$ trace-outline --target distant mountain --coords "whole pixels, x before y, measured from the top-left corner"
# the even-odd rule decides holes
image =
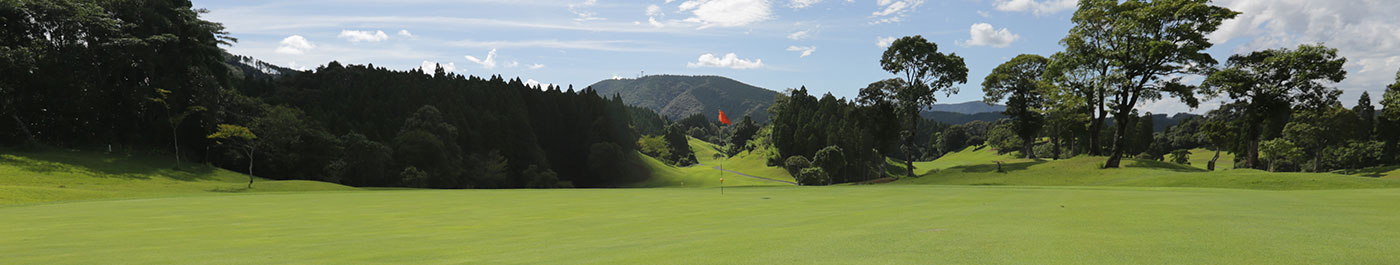
[[[956,125],[963,124],[974,121],[985,121],[992,122],[1007,117],[1000,112],[984,112],[971,114],[967,114],[955,112],[941,111],[925,111],[921,114],[924,118],[947,124]]]
[[[992,104],[988,104],[981,101],[969,101],[969,102],[946,104],[935,104],[925,111],[934,111],[949,112],[965,114],[974,114],[988,112],[1000,112],[1004,111],[1006,107],[1004,105]]]
[[[1178,113],[1169,117],[1167,114],[1152,114],[1154,128],[1154,132],[1164,132],[1169,127],[1178,124],[1187,119],[1193,118],[1204,117],[1201,115],[1186,113]]]
[[[590,86],[601,95],[611,96],[615,94],[619,95],[625,103],[650,109],[673,120],[678,120],[690,115],[700,113],[714,120],[719,110],[724,110],[731,119],[739,120],[745,115],[751,116],[756,122],[767,123],[769,119],[767,109],[772,103],[778,92],[746,84],[729,78],[717,76],[699,76],[655,75],[632,79],[612,79],[600,81]]]
[[[230,66],[235,76],[240,76],[246,79],[269,80],[296,73],[299,71],[288,68],[275,65],[253,58],[249,56],[235,55],[225,53],[225,63]]]

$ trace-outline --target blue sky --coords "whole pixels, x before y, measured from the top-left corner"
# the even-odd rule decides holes
[[[499,75],[580,88],[606,78],[630,78],[643,74],[722,75],[774,91],[804,86],[818,93],[830,92],[839,97],[854,97],[860,87],[894,75],[881,71],[877,61],[889,38],[919,34],[940,45],[940,51],[964,57],[970,70],[968,83],[959,86],[961,93],[940,99],[944,104],[982,99],[980,80],[995,66],[1021,53],[1048,55],[1061,49],[1058,43],[1070,27],[1075,0],[966,0],[944,1],[904,0],[669,0],[623,1],[599,0],[395,0],[214,1],[196,0],[194,6],[211,10],[204,18],[223,23],[239,42],[228,48],[234,54],[247,55],[275,64],[296,68],[313,68],[333,60],[353,64],[373,64],[394,69],[408,69],[439,63],[459,73],[480,76]],[[1384,86],[1392,82],[1400,65],[1400,18],[1400,3],[1384,0],[1312,1],[1303,0],[1228,0],[1215,3],[1245,13],[1210,36],[1217,45],[1211,51],[1222,63],[1230,54],[1268,48],[1293,47],[1301,43],[1326,43],[1348,58],[1348,80],[1335,85],[1344,91],[1343,104],[1353,105],[1361,91],[1368,90],[1376,103]],[[1172,99],[1142,104],[1144,110],[1160,113],[1205,112],[1217,104],[1192,110]]]

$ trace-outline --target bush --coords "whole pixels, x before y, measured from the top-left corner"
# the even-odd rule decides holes
[[[1180,164],[1190,165],[1189,158],[1191,154],[1189,150],[1183,149],[1177,149],[1179,150],[1172,151],[1170,155],[1171,157],[1171,162],[1175,163]]]
[[[815,167],[802,169],[797,179],[801,185],[828,185],[830,182],[830,177],[823,168]]]
[[[830,175],[840,175],[844,170],[847,165],[847,162],[843,151],[840,147],[834,146],[829,146],[817,152],[812,162],[814,166],[821,168]]]
[[[811,167],[811,162],[806,158],[799,155],[789,157],[785,161],[785,168],[791,175],[798,176],[801,172],[801,170]]]

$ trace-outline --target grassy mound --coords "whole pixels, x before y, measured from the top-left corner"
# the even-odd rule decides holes
[[[246,189],[247,175],[204,165],[186,163],[183,170],[173,170],[173,161],[166,157],[110,155],[92,152],[61,151],[29,152],[0,151],[0,204],[32,203],[75,200],[167,196],[222,192],[271,191],[353,190],[353,188],[336,184],[313,181],[273,181],[258,179],[251,190]]]
[[[1132,264],[1155,263],[1210,264],[1397,264],[1400,257],[1392,253],[1400,243],[1400,230],[1393,227],[1400,216],[1400,190],[1257,191],[1253,190],[1173,188],[996,187],[876,185],[824,187],[747,187],[728,190],[725,195],[706,189],[447,190],[297,193],[238,196],[208,196],[67,203],[0,208],[0,250],[8,264],[49,264],[208,263],[212,264],[279,263],[345,264],[665,264],[688,263],[741,264]]]
[[[770,179],[788,181],[795,181],[793,177],[782,168],[765,166],[766,156],[771,150],[763,149],[746,152],[727,158],[715,158],[716,154],[720,154],[719,147],[713,144],[694,138],[689,138],[689,144],[701,165],[694,165],[686,167],[676,167],[668,165],[654,158],[640,154],[647,167],[652,173],[651,179],[636,186],[641,187],[719,187],[718,180],[721,176],[720,171],[713,168],[722,164],[724,169]],[[750,178],[726,172],[722,175],[725,179],[724,186],[760,186],[789,185],[781,183]]]
[[[1201,148],[1188,150],[1191,154],[1189,160],[1191,166],[1203,169],[1207,167],[1209,160],[1215,155],[1215,151]],[[1233,169],[1235,156],[1233,153],[1222,151],[1216,165],[1216,170],[1226,170]]]
[[[1220,170],[1210,172],[1191,166],[1157,161],[1124,159],[1122,169],[1100,169],[1106,158],[1082,156],[1063,160],[1012,160],[1003,164],[1003,172],[998,172],[996,164],[991,162],[962,161],[948,164],[964,163],[924,175],[918,178],[904,179],[894,183],[904,184],[981,185],[1073,186],[1189,187],[1228,188],[1275,190],[1351,189],[1358,188],[1391,188],[1400,187],[1400,180],[1369,178],[1327,173],[1275,173],[1246,169]]]

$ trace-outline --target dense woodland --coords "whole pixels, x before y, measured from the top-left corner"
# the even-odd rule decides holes
[[[234,41],[218,23],[201,20],[189,1],[5,1],[0,4],[0,19],[4,20],[0,89],[0,112],[7,120],[0,128],[5,145],[100,150],[125,154],[151,152],[169,154],[178,163],[203,162],[275,179],[312,179],[362,186],[394,186],[455,188],[536,187],[609,187],[640,181],[647,176],[636,156],[640,135],[631,123],[642,120],[640,132],[655,133],[663,126],[655,113],[623,105],[620,99],[601,96],[591,89],[525,86],[519,79],[469,77],[445,72],[397,71],[371,65],[343,65],[333,62],[311,71],[291,71],[225,53],[219,46]]]
[[[465,76],[444,71],[400,70],[332,62],[313,70],[295,71],[228,54],[220,46],[236,42],[219,23],[202,20],[189,1],[100,0],[0,1],[0,117],[0,144],[30,149],[53,148],[96,150],[119,154],[152,153],[169,156],[177,169],[184,163],[206,163],[271,179],[310,179],[360,186],[396,186],[441,188],[614,187],[645,180],[649,175],[638,152],[678,167],[696,164],[689,137],[721,145],[727,155],[771,147],[769,165],[784,167],[804,185],[826,185],[914,174],[913,161],[931,159],[972,146],[1031,158],[1056,159],[1079,155],[1108,156],[1103,168],[1119,167],[1124,157],[1185,162],[1188,149],[1201,148],[1238,154],[1236,167],[1283,171],[1326,172],[1400,163],[1400,73],[1374,106],[1368,93],[1346,108],[1335,85],[1346,78],[1345,59],[1321,43],[1232,55],[1222,63],[1203,51],[1213,45],[1204,37],[1237,13],[1202,0],[1125,1],[1082,0],[1058,54],[1017,56],[995,68],[980,84],[987,103],[1005,103],[1004,119],[949,125],[926,119],[924,110],[968,81],[964,59],[917,35],[896,39],[878,61],[894,78],[873,82],[852,99],[812,95],[803,87],[777,95],[762,117],[744,116],[732,125],[718,124],[711,113],[694,114],[674,121],[647,108],[625,105],[621,97],[590,89],[527,86],[517,78]],[[1193,107],[1208,99],[1227,102],[1206,115],[1175,120],[1169,128],[1139,108],[1144,101],[1172,97]],[[904,172],[891,172],[888,157],[904,163]],[[1187,75],[1205,77],[1201,84],[1182,83]]]

